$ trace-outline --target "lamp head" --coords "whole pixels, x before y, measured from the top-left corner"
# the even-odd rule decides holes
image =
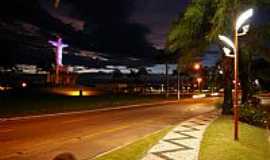
[[[244,22],[245,24],[247,20],[253,16],[254,12],[254,10],[252,9],[248,9],[248,10],[241,14],[238,18],[236,22],[236,30],[239,31],[239,30],[244,24]]]
[[[230,53],[233,51],[230,51],[232,50],[226,47],[224,47],[223,50],[225,54],[225,56],[230,58],[234,58],[235,56]]]
[[[242,32],[237,35],[239,36],[243,36],[247,34],[250,28],[250,25],[244,25],[242,28]]]
[[[219,39],[223,42],[228,46],[233,49],[234,53],[236,50],[234,43],[227,37],[222,35],[221,35],[219,35]]]

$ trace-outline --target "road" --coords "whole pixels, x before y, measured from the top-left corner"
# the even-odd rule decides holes
[[[61,153],[67,152],[71,153],[79,159],[90,159],[100,154],[115,148],[132,142],[142,137],[166,127],[176,124],[184,120],[199,114],[205,114],[214,110],[214,103],[221,99],[216,98],[209,98],[205,99],[195,100],[188,99],[178,103],[163,105],[122,109],[109,111],[86,113],[59,116],[7,121],[0,121],[0,160],[51,160],[57,155]]]

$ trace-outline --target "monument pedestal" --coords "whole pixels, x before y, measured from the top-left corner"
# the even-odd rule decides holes
[[[67,69],[63,66],[57,66],[59,67],[55,67],[53,71],[48,73],[47,79],[47,83],[49,83],[55,85],[68,86],[75,85],[76,83],[76,82],[78,75],[67,71]]]

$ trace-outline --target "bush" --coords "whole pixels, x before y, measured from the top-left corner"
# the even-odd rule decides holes
[[[267,112],[259,105],[253,105],[249,103],[248,103],[241,105],[240,110],[240,120],[249,124],[261,127],[266,127],[267,125]]]

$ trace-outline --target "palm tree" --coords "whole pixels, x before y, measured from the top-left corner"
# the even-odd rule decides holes
[[[233,27],[236,20],[236,18],[240,11],[252,6],[256,6],[260,7],[269,5],[270,3],[268,0],[197,0],[191,2],[184,12],[180,14],[180,18],[172,23],[172,27],[168,35],[167,40],[167,49],[174,53],[179,53],[190,54],[193,56],[199,56],[208,48],[210,44],[218,44],[218,34],[223,33],[234,33]],[[232,107],[232,100],[231,95],[232,87],[231,68],[232,64],[231,60],[224,59],[224,67],[226,76],[224,101],[223,110],[225,114],[229,114]],[[252,51],[247,49],[245,50],[240,50],[240,66],[246,66],[247,63],[250,63],[250,55]],[[244,86],[244,91],[248,85],[248,81],[245,81],[245,73],[249,73],[249,69],[248,69],[240,75],[240,79]],[[242,45],[246,44],[247,46],[247,41],[241,41]],[[242,97],[246,97],[245,96],[248,91],[245,91],[241,94],[246,94]],[[244,98],[244,102],[248,99]],[[254,36],[252,33],[250,36]]]

